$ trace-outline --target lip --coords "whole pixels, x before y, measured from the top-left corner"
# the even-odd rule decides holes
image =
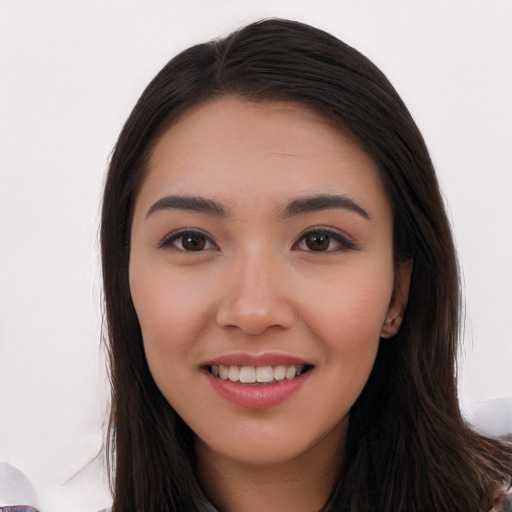
[[[313,366],[311,363],[300,357],[290,354],[278,352],[264,352],[256,354],[235,351],[221,355],[205,362],[199,366],[223,365],[230,366],[230,365],[239,366],[261,366],[296,365]]]
[[[311,370],[304,373],[290,380],[286,380],[270,384],[245,384],[222,379],[213,375],[204,367],[203,372],[212,388],[221,396],[239,406],[250,409],[266,409],[280,404],[299,391],[309,377]]]
[[[264,409],[277,406],[298,392],[307,381],[314,367],[304,359],[294,355],[276,352],[267,352],[256,354],[237,352],[233,352],[213,358],[202,365],[202,371],[214,391],[222,397],[239,406],[250,409]],[[246,384],[222,379],[209,372],[207,367],[213,365],[258,366],[301,365],[308,366],[309,370],[294,378],[270,384]]]

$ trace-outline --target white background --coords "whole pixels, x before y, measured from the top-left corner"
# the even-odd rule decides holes
[[[93,511],[108,503],[99,457],[108,407],[104,360],[101,348],[101,302],[97,232],[102,182],[109,155],[122,125],[145,85],[174,54],[191,45],[226,33],[260,17],[279,16],[304,21],[331,32],[367,55],[386,73],[410,109],[424,135],[437,170],[453,224],[464,275],[467,312],[460,387],[462,403],[468,417],[476,417],[481,403],[509,396],[498,402],[502,421],[494,430],[512,430],[512,422],[503,426],[503,407],[512,404],[512,347],[510,329],[512,310],[512,155],[512,1],[325,1],[226,1],[48,1],[0,0],[0,458],[5,458],[29,476],[38,492],[37,506],[46,511]]]

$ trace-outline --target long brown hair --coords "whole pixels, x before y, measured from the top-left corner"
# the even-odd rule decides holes
[[[113,512],[170,512],[198,510],[203,496],[195,475],[194,436],[156,387],[145,359],[140,328],[130,295],[128,280],[131,221],[135,199],[144,177],[149,154],[161,133],[192,106],[230,94],[252,101],[287,100],[305,105],[337,124],[341,130],[351,135],[377,164],[394,212],[395,260],[414,258],[409,301],[401,330],[393,339],[381,341],[377,359],[368,383],[351,410],[343,470],[324,510],[368,512],[487,511],[498,485],[512,474],[511,452],[505,445],[477,434],[466,425],[458,406],[455,363],[459,330],[460,295],[456,255],[436,176],[424,141],[402,100],[383,74],[363,55],[329,34],[297,22],[273,19],[251,24],[225,38],[192,47],[171,60],[146,88],[123,128],[111,160],[104,193],[101,227],[102,260],[112,387],[111,435],[115,474]]]

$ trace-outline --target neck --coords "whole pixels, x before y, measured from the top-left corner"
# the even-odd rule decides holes
[[[268,512],[313,512],[320,511],[327,501],[333,489],[341,469],[343,447],[346,435],[346,424],[341,427],[306,452],[292,460],[266,464],[253,464],[249,462],[235,460],[215,452],[198,439],[196,446],[199,468],[199,479],[207,495],[220,512],[260,512],[264,510]]]

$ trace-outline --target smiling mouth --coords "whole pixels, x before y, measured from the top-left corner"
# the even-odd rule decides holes
[[[268,366],[247,366],[225,365],[220,364],[218,365],[207,365],[205,368],[210,374],[223,380],[235,383],[254,385],[266,385],[273,384],[287,380],[292,380],[310,370],[313,366],[299,364]]]

